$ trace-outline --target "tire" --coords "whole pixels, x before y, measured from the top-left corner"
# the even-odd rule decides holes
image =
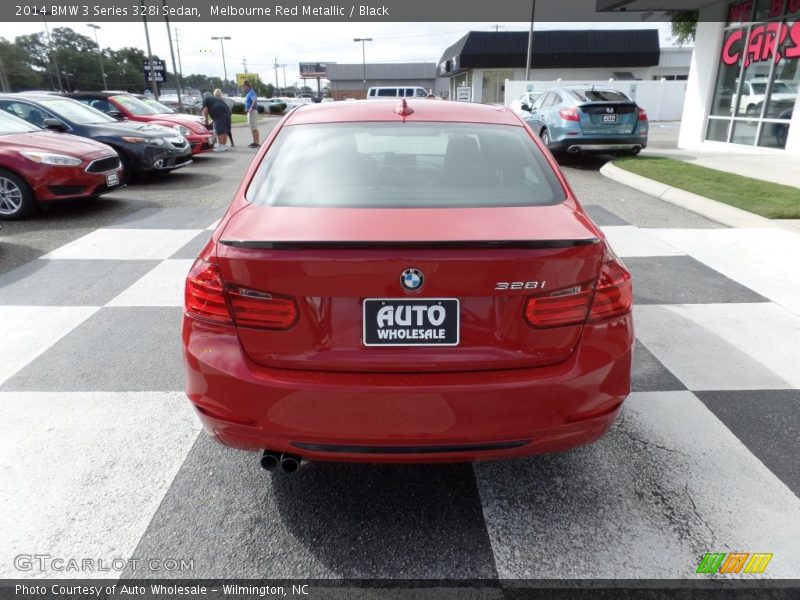
[[[130,161],[126,155],[121,151],[115,148],[114,148],[119,156],[121,165],[122,165],[123,169],[122,183],[128,184],[134,179],[134,175],[132,166]]]
[[[13,220],[25,218],[33,214],[38,207],[38,205],[28,184],[19,176],[5,169],[0,169],[0,219],[7,220]]]
[[[549,132],[545,127],[540,133],[540,137],[542,141],[543,144],[549,149],[551,141]]]

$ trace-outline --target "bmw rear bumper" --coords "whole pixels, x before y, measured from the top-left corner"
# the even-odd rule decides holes
[[[273,369],[254,364],[243,352],[234,328],[184,318],[183,335],[187,392],[207,433],[226,445],[247,450],[270,450],[301,455],[309,459],[354,462],[449,462],[507,458],[564,450],[594,442],[610,428],[630,390],[633,335],[632,316],[628,315],[605,323],[586,326],[579,346],[567,361],[548,367],[483,372],[404,374],[326,372]]]

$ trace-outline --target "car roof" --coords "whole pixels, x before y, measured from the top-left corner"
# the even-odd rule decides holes
[[[0,94],[0,98],[8,100],[26,100],[34,102],[38,102],[43,100],[64,99],[70,99],[60,94],[36,92],[29,93],[27,92],[19,92],[17,93],[6,93]]]
[[[404,117],[395,112],[395,108],[402,103],[402,99],[386,99],[356,100],[349,102],[334,102],[311,104],[304,104],[293,110],[286,118],[285,125],[336,122],[413,121],[458,122],[485,123],[524,126],[518,117],[506,107],[472,103],[449,101],[435,101],[425,98],[405,100],[414,112]]]
[[[86,92],[73,92],[65,94],[66,97],[90,97],[94,98],[103,99],[109,98],[114,96],[125,95],[133,95],[126,92],[108,92],[88,91]]]

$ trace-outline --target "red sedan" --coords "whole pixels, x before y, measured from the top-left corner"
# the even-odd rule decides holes
[[[549,152],[515,114],[506,109],[483,105],[421,101],[362,101],[301,106],[276,126],[249,168],[231,206],[193,266],[186,281],[183,332],[187,393],[208,433],[227,446],[263,451],[261,463],[267,469],[296,470],[302,459],[357,462],[441,462],[507,458],[564,450],[592,442],[608,431],[630,389],[633,336],[631,276],[580,205]]]
[[[105,144],[81,137],[43,130],[4,111],[0,111],[0,219],[17,219],[30,215],[41,203],[59,199],[91,197],[107,193],[123,185],[122,168],[119,157],[113,149]]]
[[[204,124],[202,119],[189,115],[177,113],[164,114],[153,108],[131,94],[110,92],[75,92],[66,95],[69,97],[84,103],[98,110],[116,118],[159,125],[173,129],[185,138],[191,147],[192,155],[207,152],[213,149],[213,135]]]

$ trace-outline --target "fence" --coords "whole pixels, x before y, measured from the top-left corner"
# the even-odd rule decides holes
[[[505,105],[507,106],[515,99],[526,91],[543,91],[552,87],[570,85],[585,85],[610,86],[624,93],[637,102],[648,114],[649,120],[654,121],[672,121],[681,119],[686,91],[686,81],[643,80],[631,81],[600,80],[590,81],[568,81],[564,80],[538,81],[519,81],[505,80]]]

